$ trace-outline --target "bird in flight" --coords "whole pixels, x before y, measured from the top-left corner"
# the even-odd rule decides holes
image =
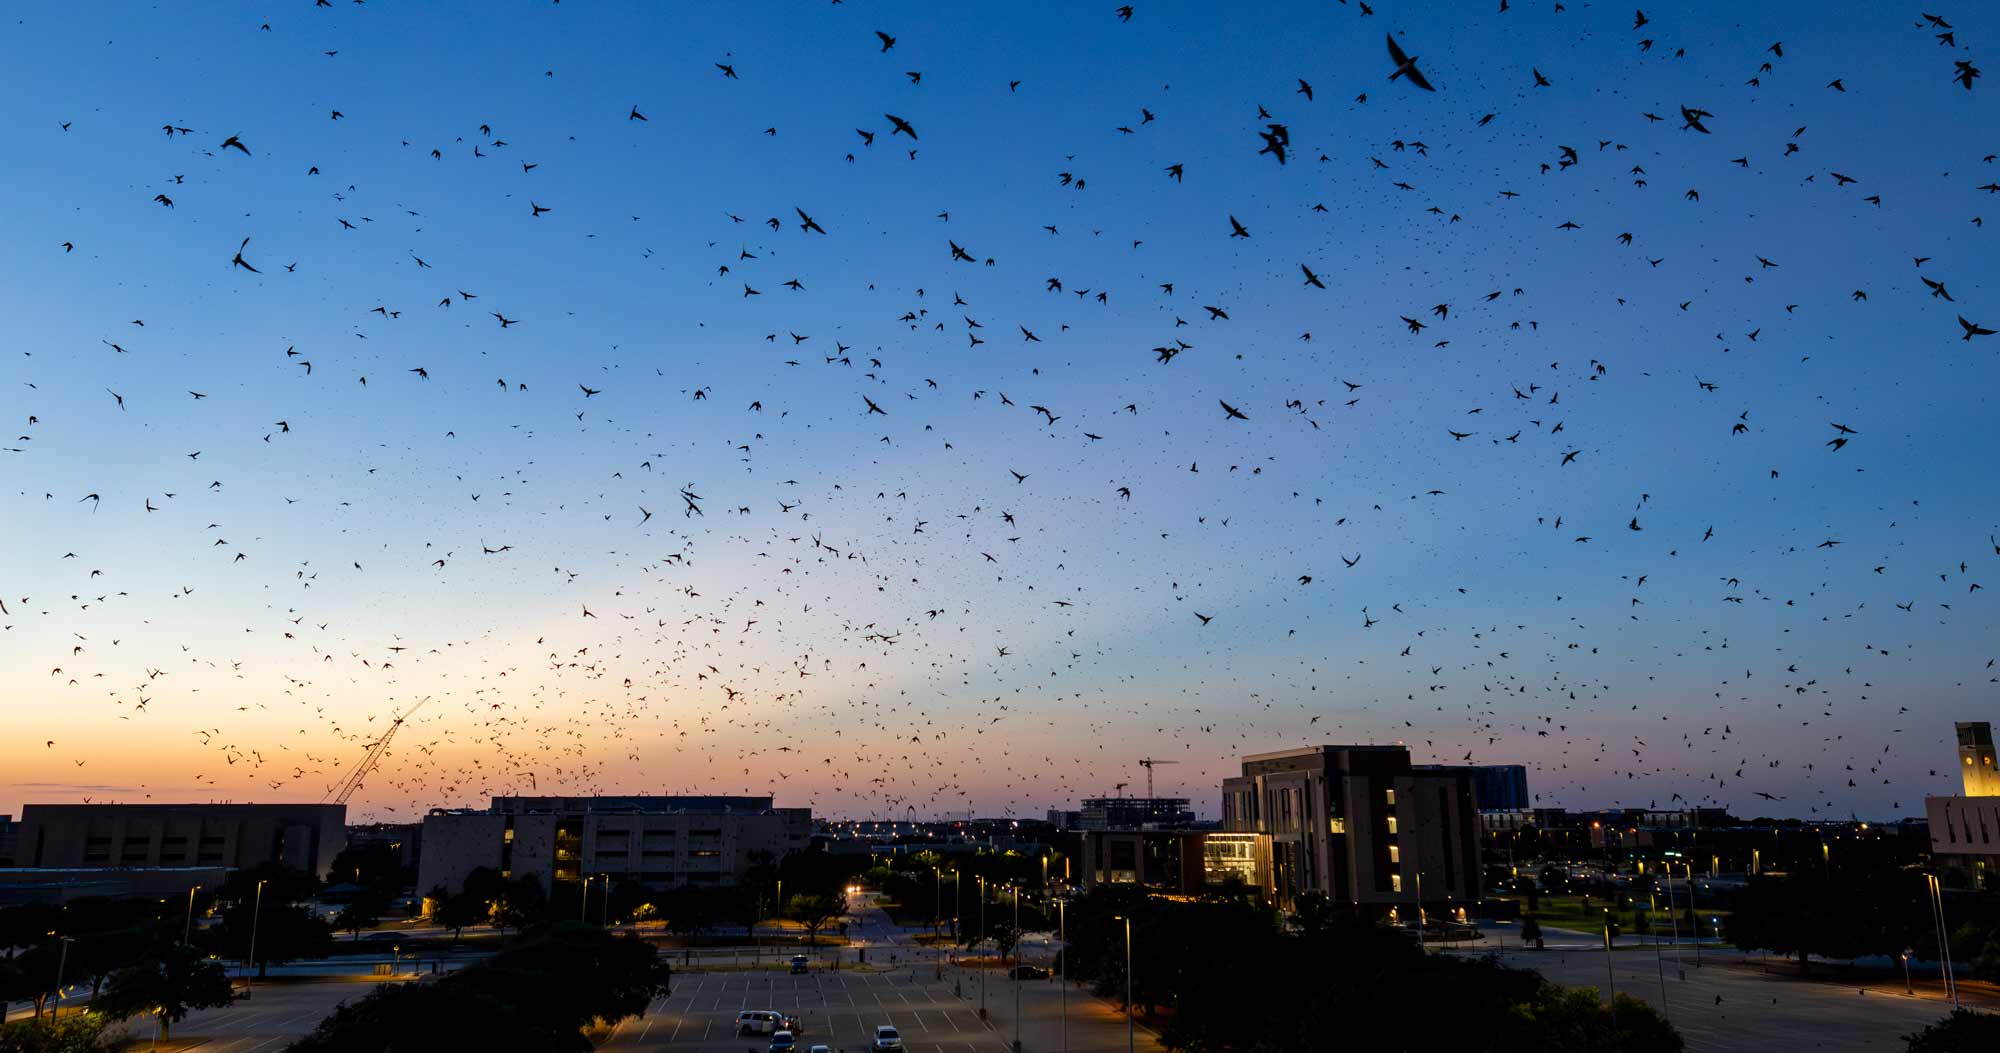
[[[1396,68],[1389,77],[1391,81],[1401,78],[1406,79],[1408,83],[1427,91],[1436,91],[1425,75],[1416,67],[1416,58],[1405,53],[1392,36],[1386,37],[1389,55]]]

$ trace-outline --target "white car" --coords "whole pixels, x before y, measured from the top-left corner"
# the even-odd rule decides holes
[[[739,1035],[770,1034],[784,1029],[785,1021],[783,1015],[773,1010],[748,1010],[740,1013],[737,1022]]]
[[[903,1041],[898,1030],[892,1026],[877,1026],[871,1048],[876,1051],[901,1051],[904,1047]]]

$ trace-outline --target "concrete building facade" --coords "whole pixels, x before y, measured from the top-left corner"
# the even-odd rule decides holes
[[[1962,781],[1962,792],[1965,797],[2000,797],[2000,768],[1996,768],[1996,753],[1990,722],[1955,722],[1955,728]]]
[[[474,869],[490,868],[507,877],[533,876],[548,890],[557,883],[601,876],[639,881],[662,888],[685,884],[712,887],[734,885],[750,867],[806,848],[814,834],[810,808],[775,808],[770,797],[625,797],[495,797],[487,810],[437,810],[425,816],[417,887],[423,894],[441,886],[455,893]]]
[[[212,867],[243,869],[274,862],[324,878],[345,843],[345,804],[26,804],[23,809],[13,858],[17,867],[53,869]]]
[[[1240,776],[1223,781],[1222,827],[1225,831],[1265,833],[1272,838],[1272,885],[1277,905],[1289,908],[1303,892],[1316,891],[1363,912],[1411,918],[1419,904],[1463,907],[1481,896],[1478,807],[1471,775],[1461,771],[1422,775],[1414,771],[1406,746],[1322,745],[1245,757]]]
[[[1190,826],[1197,819],[1188,798],[1125,797],[1087,798],[1082,801],[1074,828],[1085,830],[1103,830],[1172,829]]]

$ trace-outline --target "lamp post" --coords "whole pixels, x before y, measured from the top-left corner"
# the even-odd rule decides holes
[[[52,1022],[59,1016],[60,1006],[63,995],[63,979],[69,945],[74,942],[72,937],[62,935],[59,939],[62,946],[56,975],[54,995],[54,1003],[51,1015]]]
[[[1608,997],[1607,1002],[1610,1006],[1611,1018],[1614,1031],[1616,1027],[1615,980],[1612,958],[1612,938],[1610,924],[1610,909],[1604,908],[1604,945],[1606,956]]]
[[[978,878],[979,896],[979,922],[978,937],[975,943],[982,942],[987,935],[986,918],[986,878],[981,874]],[[980,972],[980,1018],[984,1021],[987,1017],[987,992],[986,969],[982,968]]]
[[[1670,920],[1672,928],[1678,974],[1683,981],[1685,977],[1679,941],[1678,924],[1678,916],[1675,905],[1675,899],[1672,886],[1671,862],[1667,862],[1666,887]]]
[[[941,869],[934,866],[934,906],[931,926],[935,937],[937,927],[941,918]]]
[[[191,940],[191,932],[192,914],[196,893],[201,885],[194,885],[189,890],[186,920],[184,927],[183,945],[189,944]]]
[[[1696,888],[1693,880],[1691,865],[1684,863],[1689,889],[1689,903],[1694,949],[1694,961],[1697,968],[1701,967],[1700,943],[1701,937],[1699,921],[1695,899]]]
[[[1130,916],[1123,916],[1125,943],[1126,1012],[1128,1029],[1128,1053],[1132,1053],[1135,1049],[1132,960],[1131,921]]]
[[[1061,1007],[1059,1013],[1061,1028],[1062,1053],[1069,1053],[1067,1037],[1067,955],[1066,932],[1066,900],[1059,900],[1059,941],[1062,945],[1059,973],[1061,988]]]
[[[253,906],[253,920],[249,953],[245,968],[246,972],[245,981],[247,986],[251,979],[249,973],[255,969],[255,954],[258,931],[261,913],[261,900],[264,888],[269,879],[260,879],[257,884],[255,900]]]
[[[1927,884],[1932,900],[1942,962],[1941,966],[1946,987],[1953,1001],[1954,1009],[1959,1008],[1959,1001],[1951,961],[1948,940],[1949,931],[1946,925],[1942,906],[1941,883],[1936,876],[1926,874]]]
[[[579,924],[585,924],[587,920],[587,910],[588,890],[590,886],[591,876],[583,875],[581,879],[579,911]]]
[[[1013,1047],[1014,1053],[1019,1053],[1021,1046],[1021,998],[1022,978],[1016,974],[1013,978],[1015,994],[1015,1016],[1014,1020],[1015,1032]],[[1016,883],[1013,887],[1014,899],[1013,937],[1016,941],[1016,959],[1017,966],[1019,961],[1019,942],[1021,935],[1019,924],[1019,902],[1020,888]]]
[[[1910,997],[1914,997],[1914,991],[1911,979],[1909,965],[1911,954],[1911,949],[1907,948],[1900,955],[1906,982],[1906,994]]]

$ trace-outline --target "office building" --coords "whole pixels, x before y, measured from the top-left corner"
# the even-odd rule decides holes
[[[84,869],[155,867],[214,867],[244,869],[274,862],[324,878],[345,842],[345,804],[26,804],[23,809],[13,862],[19,867]]]
[[[1931,855],[1937,866],[1961,870],[1973,888],[1991,888],[2000,874],[2000,771],[1996,771],[1995,750],[1990,722],[1955,722],[1955,764],[1960,773],[1963,794],[1956,796],[1926,796],[1925,806]]]
[[[1104,884],[1137,885],[1159,894],[1193,896],[1236,882],[1269,895],[1272,889],[1271,836],[1263,833],[1172,830],[1086,830],[1075,833],[1074,858],[1078,861],[1071,878],[1086,887]]]
[[[473,869],[490,868],[507,877],[534,876],[546,890],[558,883],[602,876],[640,881],[661,888],[685,884],[709,887],[734,885],[750,867],[806,849],[814,834],[810,808],[775,808],[771,797],[602,796],[598,797],[495,797],[486,810],[435,810],[423,822],[417,889],[424,894],[440,886],[456,892]]]
[[[1415,765],[1412,770],[1419,775],[1443,775],[1463,773],[1471,777],[1477,807],[1480,812],[1530,810],[1532,803],[1527,783],[1526,765],[1469,765]]]
[[[226,878],[227,869],[219,867],[0,868],[0,908],[33,903],[61,905],[78,899],[97,898],[123,899],[140,898],[185,902],[192,888],[218,889]]]
[[[0,815],[0,868],[11,867],[15,865],[13,860],[18,842],[19,824],[16,823],[11,815]]]
[[[1129,797],[1088,798],[1082,801],[1074,827],[1083,830],[1099,830],[1174,829],[1192,825],[1196,818],[1188,798]]]
[[[1222,830],[1270,834],[1272,885],[1277,905],[1289,908],[1303,892],[1317,891],[1362,913],[1406,919],[1418,904],[1460,908],[1478,899],[1481,891],[1478,821],[1472,777],[1461,770],[1429,775],[1414,770],[1404,745],[1324,745],[1249,756],[1242,760],[1242,774],[1223,782]]]

